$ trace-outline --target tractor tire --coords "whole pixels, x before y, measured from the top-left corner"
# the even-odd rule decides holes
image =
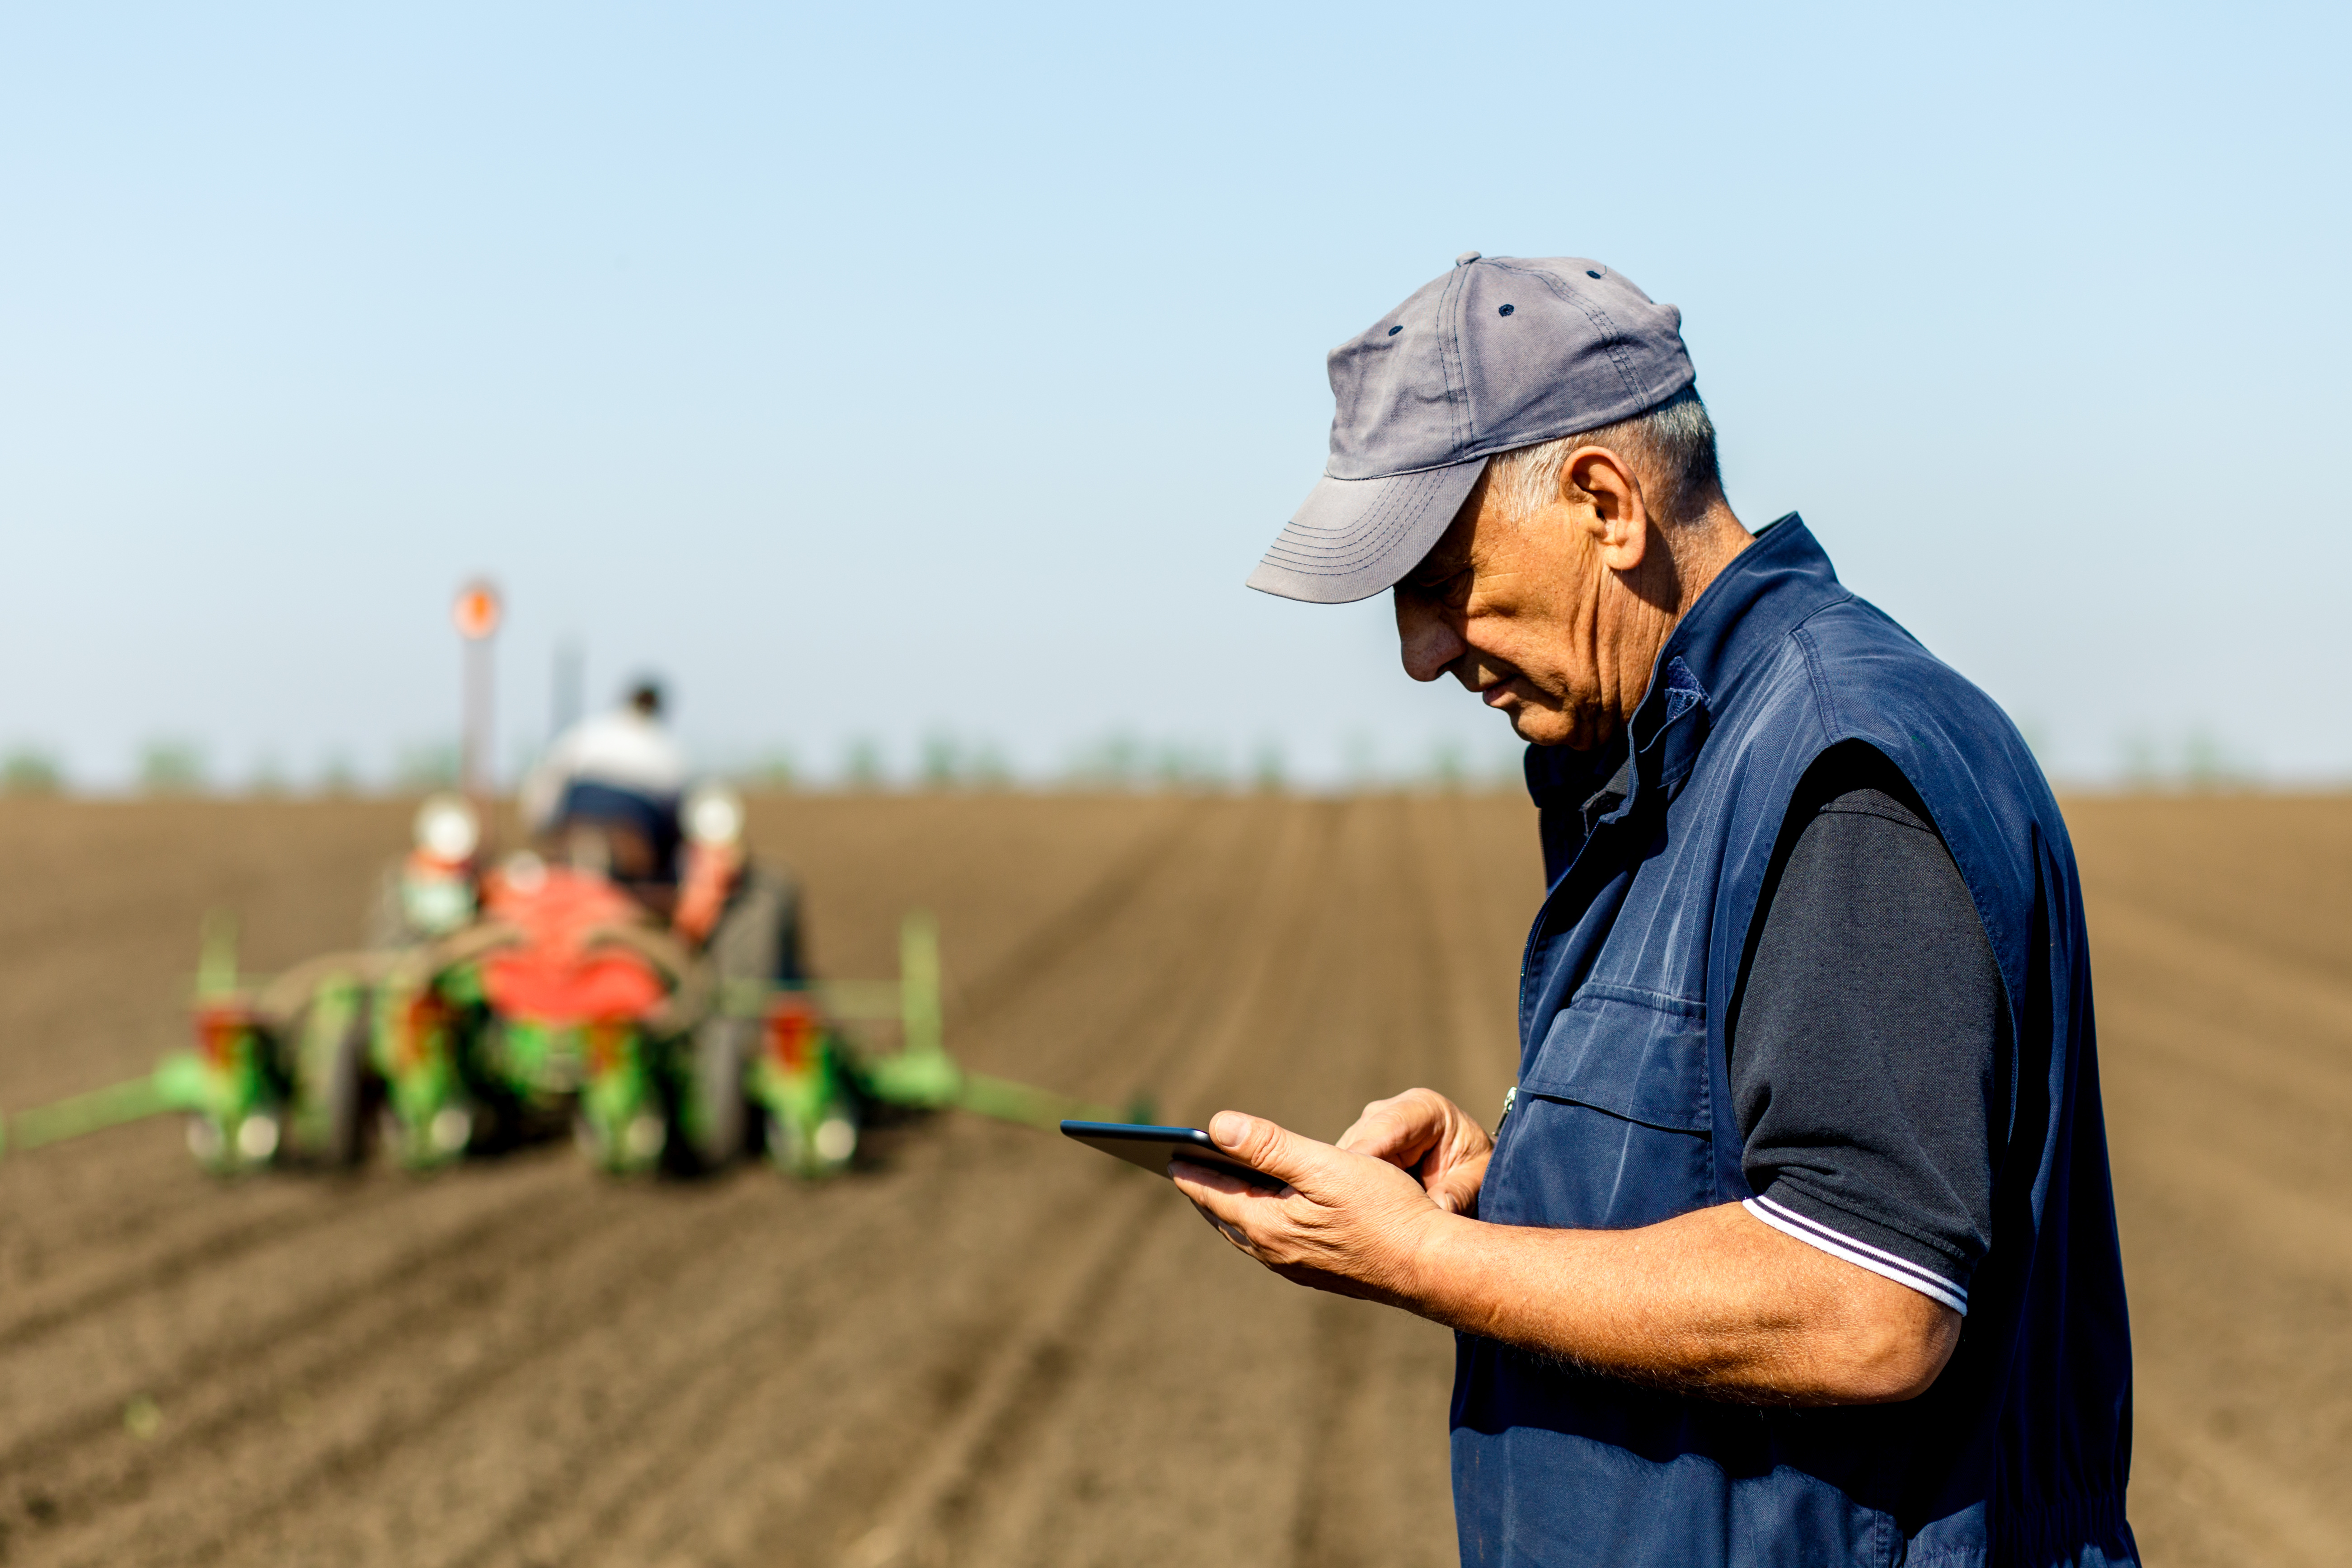
[[[752,1113],[745,1080],[760,1042],[760,1023],[757,1019],[715,1016],[707,1019],[693,1032],[687,1091],[690,1102],[682,1109],[686,1146],[695,1167],[706,1171],[720,1170],[741,1156],[749,1141]]]
[[[371,1014],[363,1007],[340,1038],[320,1082],[315,1086],[321,1122],[318,1157],[326,1167],[343,1171],[358,1165],[365,1156],[368,1057]]]
[[[371,1085],[369,1054],[373,1015],[371,995],[362,982],[335,963],[332,973],[307,979],[300,969],[288,973],[289,990],[305,998],[298,1008],[289,1008],[277,1032],[279,1069],[290,1088],[287,1129],[289,1152],[300,1161],[339,1169],[356,1164],[364,1154],[365,1109]]]
[[[788,982],[802,979],[797,885],[788,877],[758,865],[750,866],[711,935],[706,951],[723,989],[730,982]]]
[[[679,1109],[690,1163],[703,1170],[718,1170],[740,1157],[753,1140],[754,1114],[745,1080],[762,1042],[760,1019],[719,1014],[702,1020],[692,1036],[686,1092],[689,1101]],[[787,976],[797,961],[797,896],[793,882],[756,866],[748,868],[704,951],[720,998],[743,983],[768,984]]]

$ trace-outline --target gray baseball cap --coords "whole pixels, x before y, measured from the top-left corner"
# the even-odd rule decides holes
[[[1473,250],[1364,332],[1329,353],[1328,375],[1337,405],[1325,474],[1246,581],[1248,587],[1316,604],[1352,602],[1389,589],[1420,562],[1445,531],[1493,455],[1633,417],[1668,400],[1695,382],[1675,306],[1656,304],[1629,280],[1588,258],[1485,258]]]

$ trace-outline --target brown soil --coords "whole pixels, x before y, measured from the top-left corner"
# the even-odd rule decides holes
[[[707,1183],[612,1184],[556,1147],[417,1180],[391,1171],[215,1184],[194,1173],[172,1124],[144,1123],[0,1162],[0,1551],[9,1563],[1435,1563],[1453,1560],[1444,1436],[1449,1336],[1402,1315],[1294,1289],[1238,1260],[1162,1184],[1040,1134],[955,1114],[887,1133],[865,1170],[814,1188],[749,1168]],[[1003,798],[761,802],[753,835],[807,880],[818,963],[834,974],[889,973],[898,915],[923,904],[942,919],[951,1047],[972,1067],[1117,1103],[1148,1089],[1172,1120],[1238,1103],[1328,1135],[1370,1096],[1423,1080],[1491,1110],[1512,1072],[1512,976],[1538,881],[1528,810],[1515,801]],[[2139,1463],[2133,1510],[2158,1563],[2328,1563],[2352,1531],[2352,803],[2081,803],[2071,809],[2090,882],[2109,1106],[2140,1351]],[[402,843],[404,811],[383,804],[7,804],[0,811],[0,1105],[18,1108],[140,1072],[177,1039],[199,914],[236,907],[255,970],[350,942],[376,868]]]

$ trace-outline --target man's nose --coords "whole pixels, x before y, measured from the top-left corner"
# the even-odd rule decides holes
[[[1431,606],[1417,605],[1401,595],[1396,607],[1402,661],[1408,675],[1419,682],[1437,680],[1468,649],[1465,642],[1450,619]]]

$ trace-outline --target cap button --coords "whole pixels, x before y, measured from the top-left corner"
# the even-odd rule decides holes
[[[1481,254],[1478,250],[1473,249],[1463,253],[1455,258],[1454,264],[1457,268],[1465,265],[1481,258]]]

